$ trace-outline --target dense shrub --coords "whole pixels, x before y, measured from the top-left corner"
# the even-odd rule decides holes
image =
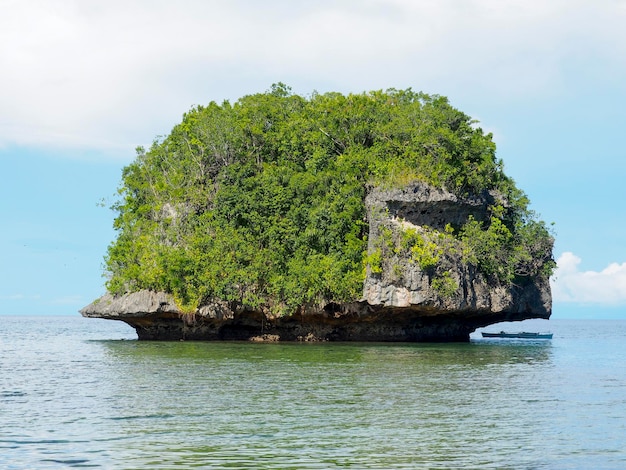
[[[107,287],[113,294],[147,288],[173,293],[181,305],[191,310],[211,297],[238,301],[251,308],[267,308],[281,314],[324,301],[343,301],[361,297],[365,262],[374,260],[376,254],[367,255],[367,228],[364,201],[368,186],[397,186],[420,180],[465,195],[495,188],[509,203],[507,209],[495,211],[489,223],[470,222],[458,232],[483,272],[509,282],[516,275],[532,276],[545,267],[545,260],[536,263],[537,254],[552,247],[546,227],[528,211],[526,198],[503,172],[501,161],[497,160],[491,134],[485,134],[470,117],[452,107],[446,98],[405,90],[392,90],[346,95],[335,93],[315,94],[307,98],[292,94],[287,86],[278,83],[267,92],[243,97],[236,102],[193,107],[167,137],[155,141],[148,151],[138,147],[136,160],[123,170],[115,227],[119,233],[106,254]],[[437,262],[437,250],[416,240],[413,251],[420,263]]]

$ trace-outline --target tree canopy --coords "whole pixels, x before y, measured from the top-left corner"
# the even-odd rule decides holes
[[[473,257],[467,258],[489,273],[509,283],[515,276],[532,276],[545,267],[528,262],[552,243],[546,227],[528,209],[528,199],[504,173],[491,134],[485,134],[470,117],[451,106],[445,97],[404,90],[374,91],[360,94],[314,93],[309,97],[298,96],[283,84],[275,84],[268,92],[245,96],[233,104],[227,101],[192,108],[166,137],[155,140],[150,149],[138,148],[136,160],[123,170],[114,226],[118,233],[105,258],[108,291],[119,293],[147,289],[172,293],[183,308],[192,309],[212,299],[236,301],[249,308],[262,308],[289,314],[302,306],[359,299],[362,291],[367,255],[367,224],[364,200],[369,187],[399,187],[419,180],[464,196],[496,189],[508,202],[507,207],[494,208],[490,222],[469,221],[467,227],[458,227],[455,236],[466,240]],[[503,249],[494,251],[492,243]]]

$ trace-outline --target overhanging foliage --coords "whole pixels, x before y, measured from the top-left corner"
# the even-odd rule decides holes
[[[345,96],[337,93],[315,94],[307,98],[292,94],[289,88],[280,83],[267,92],[241,98],[236,102],[193,107],[167,137],[154,142],[149,151],[139,147],[136,160],[124,169],[115,223],[118,235],[106,255],[107,287],[113,294],[145,289],[172,293],[189,311],[211,298],[237,301],[249,308],[262,308],[284,313],[321,302],[354,300],[360,298],[368,258],[364,199],[369,186],[397,187],[420,180],[459,194],[478,194],[488,189],[500,192],[508,206],[494,207],[490,222],[459,227],[457,237],[466,241],[474,263],[503,282],[511,282],[516,275],[533,276],[546,267],[546,249],[551,250],[551,239],[544,225],[528,210],[525,196],[504,173],[490,134],[485,134],[470,117],[452,107],[445,97],[394,89]]]

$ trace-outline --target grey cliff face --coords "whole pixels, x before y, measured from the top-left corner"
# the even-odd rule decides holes
[[[180,311],[176,306],[175,302],[171,295],[160,292],[142,291],[132,293],[122,296],[116,297],[110,294],[106,294],[81,310],[80,312],[84,317],[105,318],[112,319],[139,318],[152,315],[179,315]]]
[[[121,320],[134,327],[140,340],[230,340],[277,341],[468,341],[470,333],[477,328],[498,322],[551,317],[551,294],[548,276],[529,278],[521,285],[503,285],[488,279],[473,266],[463,262],[457,250],[442,250],[438,260],[437,270],[426,269],[405,253],[389,248],[401,242],[403,234],[408,230],[428,236],[444,230],[448,224],[460,226],[471,216],[478,221],[487,217],[487,208],[498,196],[490,193],[464,199],[442,190],[418,183],[400,190],[373,189],[365,199],[369,224],[369,253],[385,252],[376,268],[368,267],[362,299],[341,305],[332,303],[285,317],[275,318],[262,312],[248,310],[237,304],[217,300],[201,307],[193,314],[183,314],[169,294],[146,291],[131,293],[117,297],[107,294],[81,310],[82,316]]]
[[[404,254],[397,254],[390,250],[385,250],[380,274],[368,269],[363,296],[368,304],[388,308],[436,309],[443,314],[456,312],[468,315],[487,314],[494,319],[488,323],[536,318],[549,318],[551,311],[551,293],[548,279],[536,278],[524,286],[503,285],[488,279],[474,267],[462,262],[461,256],[453,250],[447,250],[438,262],[448,274],[451,286],[456,286],[454,290],[443,295],[433,287],[434,276]],[[461,226],[472,216],[477,220],[483,220],[487,215],[487,208],[498,197],[488,193],[481,196],[463,199],[442,190],[423,185],[416,186],[387,191],[375,189],[366,197],[369,225],[369,253],[374,251],[386,243],[397,243],[407,229],[428,234],[430,229],[444,231],[447,224]],[[388,240],[380,242],[386,236]]]

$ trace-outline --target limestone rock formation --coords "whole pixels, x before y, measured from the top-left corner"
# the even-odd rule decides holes
[[[463,262],[457,250],[447,250],[438,262],[440,268],[444,268],[449,277],[451,286],[456,286],[453,292],[442,295],[433,287],[433,275],[423,269],[403,253],[395,253],[391,250],[385,250],[380,273],[375,274],[369,269],[364,286],[364,299],[368,304],[388,308],[436,309],[441,312],[463,312],[469,316],[482,312],[494,316],[494,321],[523,320],[529,318],[549,318],[551,311],[551,294],[548,278],[536,277],[524,285],[504,285],[488,278],[479,272],[476,267]],[[470,216],[479,221],[486,217],[488,207],[499,196],[487,193],[479,197],[460,198],[443,190],[424,185],[416,185],[400,190],[383,191],[374,189],[368,196],[366,202],[369,224],[369,252],[386,243],[397,243],[403,231],[408,228],[420,233],[426,227],[443,232],[447,224],[462,225]],[[386,234],[388,241],[382,241]]]
[[[274,317],[266,312],[249,310],[236,303],[217,301],[199,308],[194,314],[183,314],[171,296],[160,292],[141,291],[118,296],[106,295],[81,310],[82,316],[121,320],[136,329],[139,339],[154,340],[176,340],[333,341],[468,341],[470,333],[479,327],[504,321],[517,321],[532,318],[549,318],[551,313],[551,294],[548,276],[539,275],[525,279],[523,283],[503,284],[488,278],[474,266],[464,262],[456,249],[446,250],[439,255],[437,269],[425,269],[397,247],[407,229],[427,235],[444,231],[449,224],[459,226],[466,222],[471,215],[477,221],[487,217],[487,208],[499,195],[490,193],[464,198],[424,184],[416,184],[403,189],[385,190],[373,188],[366,199],[369,228],[369,253],[379,250],[383,255],[378,266],[368,268],[362,299],[343,304],[330,303],[286,317]]]

